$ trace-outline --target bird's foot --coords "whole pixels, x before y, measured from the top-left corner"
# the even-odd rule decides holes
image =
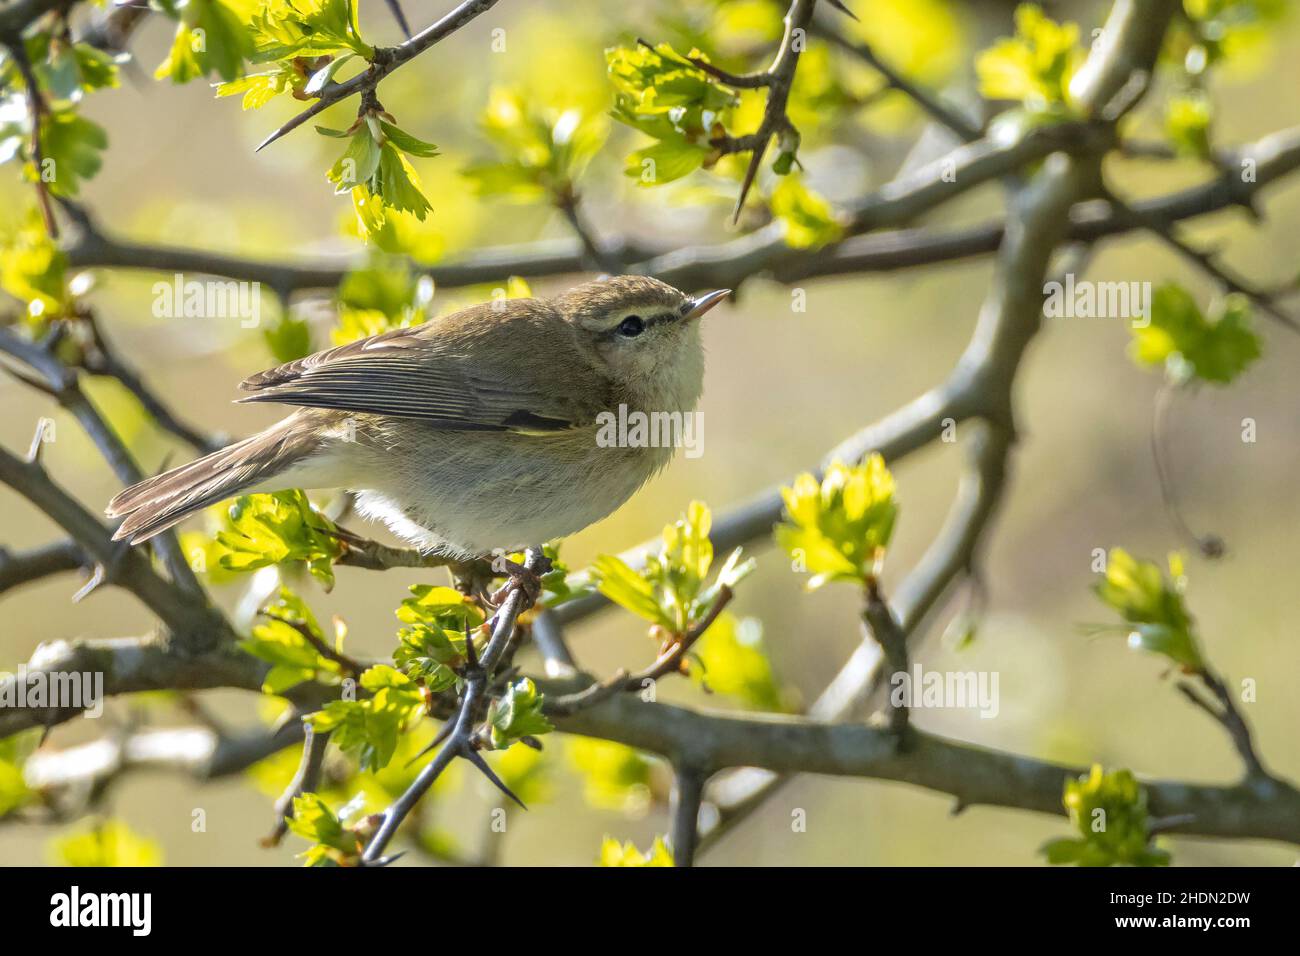
[[[499,607],[513,591],[519,590],[523,592],[528,606],[535,606],[543,591],[542,576],[551,570],[551,561],[543,557],[541,566],[534,570],[508,559],[502,559],[501,564],[507,575],[507,581],[491,596],[492,603]]]

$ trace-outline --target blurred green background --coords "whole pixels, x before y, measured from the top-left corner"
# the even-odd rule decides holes
[[[1058,761],[1129,767],[1142,774],[1215,784],[1235,780],[1239,764],[1226,735],[1175,691],[1161,660],[1128,651],[1121,637],[1084,637],[1079,625],[1108,619],[1090,592],[1092,550],[1118,545],[1152,559],[1185,546],[1164,514],[1148,442],[1158,374],[1135,367],[1125,354],[1129,334],[1119,319],[1050,320],[1029,354],[1018,389],[1022,433],[1003,509],[986,541],[987,612],[974,645],[958,650],[939,637],[961,594],[928,624],[918,657],[926,668],[999,671],[1002,712],[992,721],[970,712],[918,712],[917,726],[963,740]],[[988,260],[807,284],[807,313],[792,312],[790,290],[757,278],[706,323],[705,454],[681,458],[615,515],[565,543],[572,566],[652,537],[697,497],[719,510],[812,465],[838,441],[942,379],[964,346],[992,274]],[[1296,566],[1300,563],[1295,337],[1261,321],[1265,357],[1230,388],[1177,397],[1167,438],[1178,493],[1191,526],[1223,535],[1230,553],[1217,563],[1190,555],[1188,600],[1216,666],[1232,680],[1256,679],[1259,701],[1244,705],[1266,763],[1281,776],[1300,777]],[[215,100],[204,82],[176,88],[148,76],[164,55],[173,26],[153,17],[131,44],[141,63],[119,90],[90,97],[85,109],[111,136],[104,167],[82,198],[118,234],[252,256],[359,255],[361,245],[341,228],[352,213],[322,177],[338,146],[305,128],[258,155],[251,148],[300,104],[285,101],[245,114],[235,99]],[[415,162],[435,211],[421,232],[429,258],[467,256],[477,247],[568,235],[562,217],[542,207],[506,205],[474,196],[459,171],[490,153],[477,125],[492,86],[515,85],[545,103],[600,113],[612,102],[601,49],[636,35],[667,36],[665,14],[686,4],[506,3],[384,82],[381,99],[409,132],[438,144],[443,156]],[[1040,864],[1039,844],[1066,831],[1064,819],[980,807],[952,818],[950,799],[902,785],[807,777],[786,788],[703,859],[709,864]],[[112,341],[192,423],[240,436],[277,419],[277,409],[231,405],[239,379],[274,362],[260,333],[230,320],[154,319],[150,274],[102,272],[91,298]],[[489,828],[498,797],[478,775],[455,772],[429,811],[461,850],[514,864],[590,864],[605,833],[644,846],[665,829],[664,772],[622,810],[589,805],[563,739],[550,737],[545,765],[549,791],[498,835]],[[271,821],[271,797],[246,776],[199,787],[177,774],[128,776],[110,795],[107,809],[161,846],[167,864],[289,864],[304,845],[292,835],[278,851],[256,845]],[[804,593],[785,556],[765,547],[733,608],[760,621],[776,674],[804,702],[812,701],[857,644],[853,589]],[[850,0],[870,40],[897,66],[962,100],[974,52],[1010,28],[1009,4]],[[641,138],[617,129],[583,181],[587,215],[598,233],[683,243],[725,239],[730,182],[714,189],[703,176],[661,191],[642,191],[622,175],[623,157]],[[45,640],[144,634],[151,616],[123,592],[103,589],[76,607],[68,601],[80,581],[66,574],[7,595],[0,625],[0,667],[11,669]],[[1234,145],[1297,122],[1300,78],[1300,20],[1294,17],[1216,79],[1217,142]],[[812,180],[835,199],[854,195],[893,175],[923,124],[905,103],[888,98],[832,137],[811,136],[801,156]],[[1268,191],[1260,225],[1233,210],[1188,226],[1198,243],[1225,245],[1227,261],[1266,286],[1295,276],[1300,245],[1300,179]],[[93,509],[119,487],[74,422],[12,379],[0,376],[0,443],[25,449],[39,415],[53,415],[57,438],[45,457],[52,474]],[[909,570],[942,522],[963,461],[960,447],[936,444],[897,466],[901,515],[886,568],[886,591]],[[318,615],[345,617],[353,653],[387,657],[395,641],[392,611],[411,582],[444,580],[441,572],[374,573],[342,567],[333,594],[301,584]],[[1204,304],[1214,290],[1154,239],[1134,235],[1103,244],[1087,270],[1090,280],[1184,281]],[[580,661],[599,675],[649,662],[655,649],[636,618],[610,610],[570,631]],[[123,429],[146,471],[189,454],[150,426],[128,395],[101,381],[92,395]],[[1175,864],[1292,864],[1296,853],[1285,845],[1170,838]],[[1207,177],[1194,162],[1127,161],[1112,168],[1113,181],[1129,196],[1157,194]],[[19,548],[51,541],[58,530],[7,489],[0,489],[4,545]],[[54,828],[0,826],[0,863],[43,863]],[[943,226],[996,214],[1002,197],[995,184],[938,213]],[[134,705],[115,700],[105,719],[57,728],[46,746],[61,747],[104,733]],[[259,702],[244,693],[205,694],[217,714],[236,727],[259,719]],[[361,20],[366,37],[395,43],[400,36],[381,3],[365,3]],[[12,222],[31,200],[10,169],[0,183],[0,217]],[[1054,16],[1097,26],[1105,5],[1048,4]],[[730,703],[676,680],[663,697],[715,708]],[[318,348],[328,345],[329,303],[303,303]],[[430,23],[448,4],[405,0],[412,24]],[[695,5],[699,22],[757,5]],[[434,303],[485,297],[486,290],[439,290]],[[149,705],[152,723],[184,723],[173,707]],[[1245,417],[1259,423],[1256,444],[1239,440]],[[567,287],[575,277],[533,284],[539,295]],[[207,832],[190,832],[193,809],[206,810]],[[496,27],[505,27],[506,52],[488,52]],[[807,811],[807,832],[791,832],[793,809]],[[323,124],[347,126],[346,104]],[[218,592],[233,607],[239,585]]]

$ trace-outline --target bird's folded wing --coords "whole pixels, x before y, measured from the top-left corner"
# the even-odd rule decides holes
[[[570,398],[574,393],[558,381],[543,389],[540,368],[527,361],[508,368],[501,350],[479,347],[472,358],[453,351],[426,327],[396,330],[305,357],[253,376],[241,383],[241,389],[254,392],[239,402],[269,402],[422,420],[446,429],[533,432],[560,431],[590,422],[595,416]]]

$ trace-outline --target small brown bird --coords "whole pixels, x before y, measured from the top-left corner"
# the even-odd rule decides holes
[[[411,328],[398,329],[306,357],[250,377],[240,386],[253,394],[239,400],[301,406],[297,411],[257,435],[121,491],[108,505],[107,514],[124,519],[114,539],[145,541],[201,509],[239,494],[297,488],[345,488],[357,492],[358,509],[422,549],[464,557],[529,546],[576,532],[613,512],[672,457],[664,442],[600,440],[602,423],[618,415],[692,414],[702,390],[703,357],[697,320],[730,293],[727,289],[692,298],[651,277],[622,276],[586,283],[552,299],[521,299],[478,305]]]

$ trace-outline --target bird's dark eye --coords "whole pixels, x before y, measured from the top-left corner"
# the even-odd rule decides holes
[[[640,335],[645,329],[645,323],[643,319],[636,315],[631,315],[624,318],[616,329],[621,336],[632,338]]]

